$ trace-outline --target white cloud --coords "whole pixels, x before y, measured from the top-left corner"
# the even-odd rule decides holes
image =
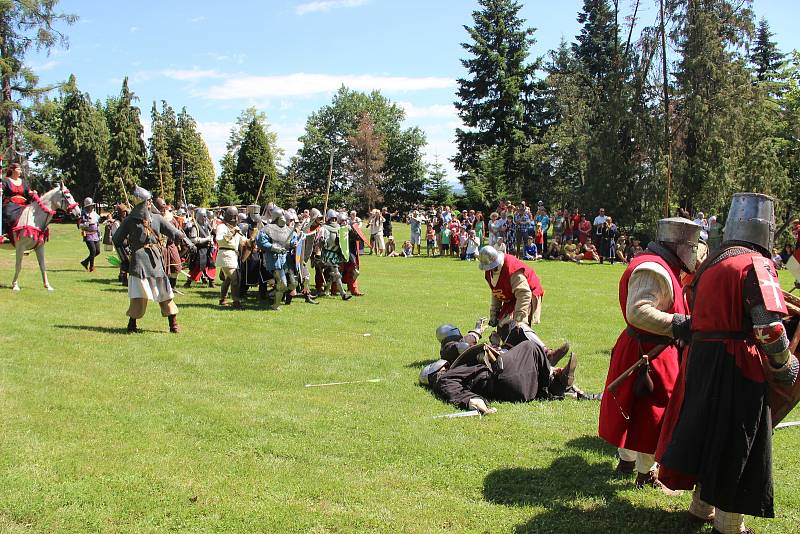
[[[317,94],[335,92],[340,86],[344,85],[351,89],[363,91],[380,90],[386,92],[402,92],[452,88],[455,84],[454,79],[439,77],[400,77],[365,75],[338,75],[295,73],[294,74],[274,76],[249,76],[231,77],[221,84],[200,92],[200,96],[214,100],[254,99],[276,97],[290,97],[309,96]]]
[[[369,0],[317,0],[297,5],[295,9],[296,14],[301,16],[309,13],[324,12],[339,8],[352,8],[361,6],[367,3]]]
[[[189,22],[192,23],[197,23],[202,22],[206,20],[206,17],[204,16],[199,16],[189,19]]]
[[[133,33],[138,31],[139,29],[139,27],[135,26],[131,26],[129,29],[130,32]]]
[[[30,67],[35,72],[39,72],[51,70],[57,66],[59,62],[53,60],[40,64],[35,64]]]
[[[428,106],[417,106],[409,102],[398,102],[398,105],[404,109],[407,119],[434,118],[439,119],[444,118],[457,119],[457,112],[455,108],[452,104],[436,104]]]
[[[223,78],[225,75],[215,70],[203,70],[194,68],[188,70],[168,69],[162,70],[161,73],[165,77],[181,81],[189,81],[208,78]]]

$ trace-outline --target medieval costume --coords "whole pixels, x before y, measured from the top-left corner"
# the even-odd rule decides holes
[[[485,278],[492,292],[490,308],[489,326],[496,326],[507,318],[517,323],[536,324],[540,322],[542,299],[544,292],[540,281],[533,269],[513,256],[497,251],[494,247],[486,246],[481,249],[479,255],[479,269],[485,272]]]
[[[21,178],[21,167],[15,163],[9,166],[5,178],[2,179],[2,232],[12,237],[12,231],[17,224],[23,210],[30,202],[33,198],[32,192],[27,181]],[[14,183],[15,179],[19,181],[19,185]]]
[[[264,255],[265,267],[268,271],[272,272],[275,283],[275,292],[271,310],[278,310],[280,304],[284,299],[284,295],[293,292],[297,285],[296,273],[291,267],[289,259],[289,251],[295,249],[297,241],[293,228],[288,225],[284,211],[278,207],[272,210],[272,221],[258,233],[256,240],[257,245]],[[290,296],[286,303],[292,302]]]
[[[182,267],[182,261],[179,250],[177,245],[178,241],[168,237],[162,246],[163,250],[162,252],[165,263],[165,267],[171,288],[175,289],[178,275],[181,271]],[[161,215],[163,219],[176,229],[183,235],[176,223],[172,212],[164,200],[158,197],[153,203]]]
[[[637,472],[636,486],[652,485],[664,491],[663,485],[658,481],[654,456],[664,414],[678,374],[679,356],[674,340],[682,327],[685,331],[688,326],[680,276],[682,270],[693,271],[696,265],[697,246],[700,228],[690,221],[678,218],[659,220],[656,241],[649,244],[647,250],[628,265],[619,283],[619,302],[627,327],[619,336],[612,351],[606,383],[606,388],[647,353],[649,360],[637,379],[628,379],[615,391],[608,391],[602,398],[599,422],[599,436],[617,448],[620,460],[616,470],[623,473]]]
[[[267,264],[266,258],[262,251],[255,246],[251,246],[249,253],[244,255],[240,267],[240,282],[239,295],[244,299],[249,288],[258,285],[259,298],[264,301],[267,297],[267,284],[272,276]],[[274,204],[270,203],[266,208],[264,217],[260,215],[260,206],[256,204],[247,205],[246,214],[238,214],[241,219],[238,225],[244,238],[254,245],[257,234],[261,231],[265,223],[271,220],[271,214]]]
[[[681,378],[669,407],[657,454],[663,468],[662,481],[674,489],[689,489],[697,485],[689,514],[700,520],[713,521],[715,532],[730,533],[748,532],[743,523],[743,514],[774,518],[771,450],[772,419],[768,401],[769,381],[791,386],[797,378],[798,361],[789,351],[789,341],[781,318],[787,312],[773,262],[769,259],[775,227],[773,201],[769,196],[751,193],[735,194],[724,231],[725,239],[720,250],[710,256],[695,275],[689,294],[691,309],[691,342]]]
[[[174,294],[167,277],[160,239],[161,234],[174,241],[185,240],[185,237],[159,214],[151,211],[151,193],[138,186],[133,194],[140,202],[123,221],[113,236],[113,242],[122,260],[128,262],[128,293],[130,304],[127,313],[129,317],[128,332],[139,332],[136,321],[144,315],[149,300],[156,300],[160,305],[162,316],[168,317],[170,332],[177,333],[179,329],[176,319],[178,309],[173,300]],[[131,255],[127,255],[126,244],[129,248]],[[187,246],[192,249],[193,245],[187,241]]]
[[[229,288],[233,297],[233,307],[241,308],[240,293],[239,289],[240,279],[239,258],[241,246],[247,241],[237,223],[238,217],[238,210],[230,205],[225,211],[223,218],[223,223],[218,225],[215,230],[215,239],[218,246],[216,261],[216,267],[220,269],[224,278],[220,290],[219,306],[228,306],[227,297]]]
[[[346,220],[342,222],[348,226],[348,260],[342,264],[341,268],[342,274],[342,282],[346,284],[350,292],[354,296],[362,296],[363,294],[359,289],[357,279],[360,273],[360,250],[366,241],[366,238],[359,224]]]
[[[216,248],[208,218],[207,211],[203,208],[195,209],[194,220],[188,219],[185,225],[185,233],[187,237],[196,247],[196,252],[191,256],[189,276],[184,287],[191,287],[193,282],[198,282],[204,279],[209,287],[213,287],[216,276],[216,268],[214,264],[216,255]]]
[[[531,340],[524,340],[509,349],[478,343],[484,328],[484,321],[480,318],[475,328],[464,337],[453,325],[443,325],[437,329],[437,338],[440,342],[442,359],[427,366],[420,372],[420,383],[431,387],[439,397],[463,409],[476,409],[486,414],[497,411],[487,406],[488,401],[528,402],[537,399],[545,400],[562,397],[567,388],[573,385],[577,360],[573,353],[564,369],[555,368],[542,348]]]
[[[332,294],[338,292],[343,300],[348,300],[353,296],[347,294],[344,290],[339,265],[345,262],[344,252],[348,250],[346,243],[343,248],[342,243],[346,237],[347,228],[340,234],[341,227],[338,222],[338,213],[330,208],[326,214],[327,223],[321,226],[321,236],[319,244],[320,252],[316,258],[317,282],[317,295]],[[320,282],[325,285],[322,288]]]
[[[95,258],[100,254],[99,247],[100,235],[99,230],[100,218],[95,208],[95,204],[91,198],[87,197],[84,201],[84,211],[79,220],[78,225],[81,231],[85,245],[86,244],[89,254],[85,259],[80,262],[83,267],[90,272],[95,271]]]

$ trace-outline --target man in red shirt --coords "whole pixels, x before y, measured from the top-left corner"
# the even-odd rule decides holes
[[[539,279],[534,270],[517,258],[497,251],[494,247],[486,246],[479,251],[479,269],[484,271],[486,280],[492,292],[490,311],[490,327],[512,320],[517,324],[531,325],[539,323],[544,292]]]

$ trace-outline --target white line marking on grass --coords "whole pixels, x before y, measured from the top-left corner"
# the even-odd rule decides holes
[[[481,415],[480,411],[476,410],[471,410],[464,412],[457,412],[449,414],[441,415],[432,417],[435,419],[444,418],[453,418],[466,417],[479,416]]]

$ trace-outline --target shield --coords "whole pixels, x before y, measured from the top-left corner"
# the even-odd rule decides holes
[[[302,240],[304,242],[302,260],[304,262],[308,261],[313,253],[315,246],[317,235],[317,231],[315,230],[307,234],[305,234]]]
[[[369,242],[364,233],[363,234],[363,230],[359,224],[352,224],[352,228],[355,232],[360,240],[365,243]]]
[[[305,239],[298,239],[296,244],[295,259],[296,270],[299,272],[304,259],[304,253]]]
[[[774,263],[769,259],[762,257],[753,257],[754,272],[757,276],[762,296],[766,309],[769,311],[787,314],[788,312],[775,268]]]
[[[794,385],[789,387],[775,383],[772,379],[772,374],[769,368],[769,361],[764,357],[762,364],[763,364],[768,383],[768,401],[771,409],[772,423],[773,428],[781,422],[785,417],[800,401],[800,380],[795,381]],[[782,293],[788,305],[790,316],[800,316],[800,299],[784,291]],[[791,352],[797,356],[798,352],[797,350],[800,343],[800,326],[798,326],[795,331],[792,337],[789,348]]]
[[[348,261],[349,255],[349,227],[343,226],[338,229],[339,244],[342,254],[346,261]]]

